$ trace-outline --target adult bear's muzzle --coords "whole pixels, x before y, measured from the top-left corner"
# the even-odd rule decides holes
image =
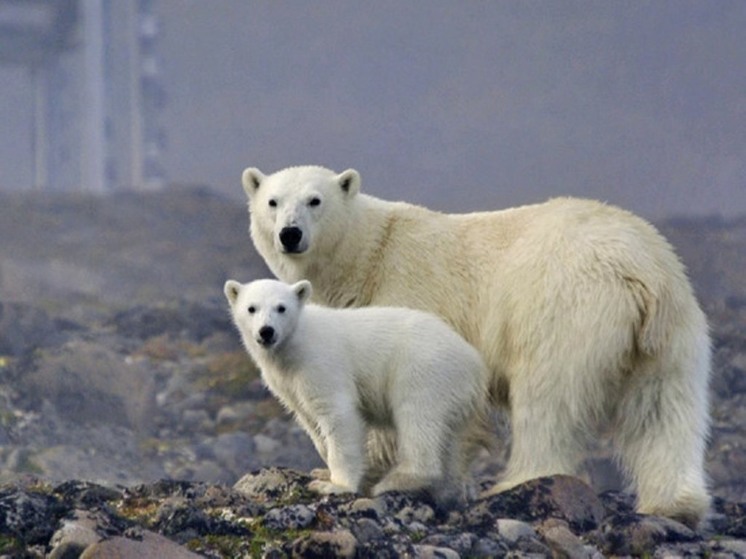
[[[280,241],[284,250],[289,253],[298,253],[303,251],[300,246],[301,241],[303,237],[303,232],[299,227],[293,226],[289,226],[282,229],[279,234]]]

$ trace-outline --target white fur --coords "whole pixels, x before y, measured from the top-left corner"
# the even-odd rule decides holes
[[[669,515],[695,524],[705,513],[709,502],[703,463],[709,423],[708,404],[710,345],[705,317],[696,301],[684,269],[668,243],[649,223],[623,210],[594,201],[566,198],[501,211],[451,215],[400,202],[389,202],[359,193],[361,177],[352,169],[339,174],[320,167],[294,167],[266,176],[251,167],[243,172],[243,185],[249,199],[252,240],[275,275],[289,283],[305,277],[314,282],[315,300],[336,307],[379,305],[407,306],[439,314],[481,352],[491,373],[491,397],[510,409],[513,435],[510,461],[496,492],[540,475],[576,472],[585,436],[601,422],[612,420],[620,461],[636,486],[639,512]],[[277,235],[288,224],[302,230],[303,242],[297,253],[287,253]],[[308,205],[313,197],[321,203]]]
[[[321,492],[365,491],[364,482],[371,469],[380,466],[369,463],[365,446],[371,428],[391,432],[396,450],[395,463],[386,465],[386,475],[372,489],[374,495],[390,490],[430,490],[444,505],[463,498],[463,479],[472,453],[466,446],[465,431],[486,414],[488,372],[478,352],[436,316],[404,308],[333,309],[304,304],[311,292],[311,285],[305,280],[291,286],[274,280],[260,280],[243,285],[230,279],[223,288],[245,347],[261,369],[264,382],[305,428],[330,470],[331,480],[315,480],[311,487]]]

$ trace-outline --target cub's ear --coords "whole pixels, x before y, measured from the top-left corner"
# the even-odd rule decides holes
[[[312,293],[312,288],[311,283],[307,280],[302,280],[292,285],[292,288],[298,298],[300,303],[305,303],[310,297]]]
[[[232,306],[235,302],[240,292],[242,285],[238,282],[231,279],[225,282],[224,289],[224,293],[227,299]]]
[[[248,197],[251,198],[258,189],[266,177],[259,169],[251,167],[244,170],[242,176],[242,182],[243,188]]]
[[[358,172],[353,169],[348,169],[337,175],[336,179],[343,193],[349,197],[355,196],[360,190],[361,182],[361,178]]]

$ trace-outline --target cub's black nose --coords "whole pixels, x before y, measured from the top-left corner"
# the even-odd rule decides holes
[[[262,326],[259,331],[259,342],[263,345],[270,345],[274,342],[275,332],[274,328],[270,326]]]
[[[293,252],[297,250],[303,234],[300,228],[293,226],[283,228],[280,232],[279,237],[282,244],[285,249],[290,252]]]

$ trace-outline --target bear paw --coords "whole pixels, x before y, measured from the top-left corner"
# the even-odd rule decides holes
[[[311,491],[324,495],[354,493],[354,491],[348,487],[340,485],[324,480],[317,479],[310,482],[307,487]]]
[[[434,485],[434,479],[421,477],[421,476],[393,471],[388,474],[378,483],[372,488],[372,496],[378,496],[384,493],[392,491],[415,492],[426,490]]]
[[[310,471],[310,476],[316,480],[330,481],[331,477],[331,473],[329,469],[325,468],[315,468]]]

